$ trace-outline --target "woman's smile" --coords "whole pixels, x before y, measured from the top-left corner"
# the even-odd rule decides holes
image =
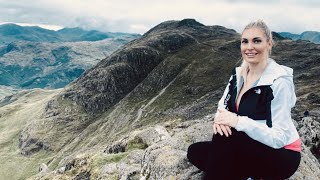
[[[245,52],[245,54],[247,57],[248,58],[255,58],[258,53],[252,52]]]

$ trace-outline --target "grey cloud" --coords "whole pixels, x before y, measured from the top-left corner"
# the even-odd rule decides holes
[[[295,1],[281,1],[284,6],[298,8],[299,12],[282,12],[281,8],[277,5],[278,0],[265,1],[263,0],[254,1],[246,0],[242,1],[238,0],[220,0],[216,1],[208,0],[191,1],[185,0],[177,0],[172,4],[178,5],[182,4],[185,6],[173,7],[168,8],[166,5],[170,1],[155,1],[162,4],[156,7],[149,1],[137,1],[138,6],[129,7],[130,1],[123,1],[115,3],[111,0],[105,5],[103,0],[86,1],[69,1],[57,0],[53,1],[45,0],[0,0],[0,22],[10,22],[48,24],[57,25],[67,27],[81,27],[87,29],[94,29],[102,31],[123,32],[132,32],[143,33],[152,27],[166,20],[186,18],[187,15],[191,16],[197,20],[208,25],[218,24],[231,28],[242,29],[243,25],[255,16],[259,18],[266,19],[269,24],[275,26],[274,30],[288,31],[293,32],[308,30],[303,28],[309,27],[319,31],[320,27],[315,25],[316,21],[314,19],[319,16],[319,11],[314,10],[314,7],[319,7],[320,1],[315,0],[303,1],[293,0]],[[255,12],[262,7],[265,7],[265,11]],[[140,12],[137,8],[145,9]],[[196,4],[198,8],[192,9]],[[313,14],[309,15],[311,9]],[[246,8],[244,12],[241,8]],[[302,14],[305,10],[306,14]]]
[[[0,22],[34,23],[48,24],[57,25],[65,27],[80,27],[89,30],[93,29],[102,31],[123,32],[127,32],[144,33],[142,32],[135,32],[130,26],[135,23],[142,24],[149,26],[151,23],[147,20],[141,20],[121,19],[111,18],[100,16],[95,16],[87,12],[81,12],[74,9],[68,9],[68,7],[64,7],[58,8],[56,6],[52,6],[44,1],[40,3],[41,2],[27,0],[23,2],[21,1],[15,1],[13,2],[0,0],[0,4],[2,4],[0,8],[1,13],[0,16]],[[76,1],[75,4],[76,7]]]

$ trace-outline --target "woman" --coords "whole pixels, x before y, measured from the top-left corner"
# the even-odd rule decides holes
[[[291,118],[291,109],[295,104],[296,99],[293,81],[293,69],[277,64],[274,60],[269,57],[273,43],[272,38],[272,33],[263,21],[259,20],[247,25],[242,32],[241,41],[241,52],[243,60],[242,65],[234,70],[222,97],[218,104],[218,110],[215,117],[213,125],[214,135],[211,142],[199,142],[191,145],[188,150],[188,158],[192,164],[205,172],[205,179],[232,180],[252,178],[257,179],[284,179],[289,177],[294,174],[298,167],[300,162],[301,141]]]

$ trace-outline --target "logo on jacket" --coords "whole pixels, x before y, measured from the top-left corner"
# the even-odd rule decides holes
[[[228,94],[227,95],[224,101],[224,105],[227,105],[228,102],[231,96],[232,95]]]
[[[261,94],[261,89],[255,89],[255,93],[257,94]]]

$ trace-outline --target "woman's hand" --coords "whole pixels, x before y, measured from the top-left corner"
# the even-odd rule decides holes
[[[219,115],[215,118],[214,123],[215,124],[229,126],[234,128],[237,124],[239,119],[237,115],[234,113],[228,111],[228,110],[222,108],[220,109],[219,107],[218,112],[219,110]]]
[[[232,132],[230,126],[223,125],[221,124],[213,123],[213,130],[214,134],[215,134],[219,133],[221,136],[224,135],[227,137],[232,134]]]

